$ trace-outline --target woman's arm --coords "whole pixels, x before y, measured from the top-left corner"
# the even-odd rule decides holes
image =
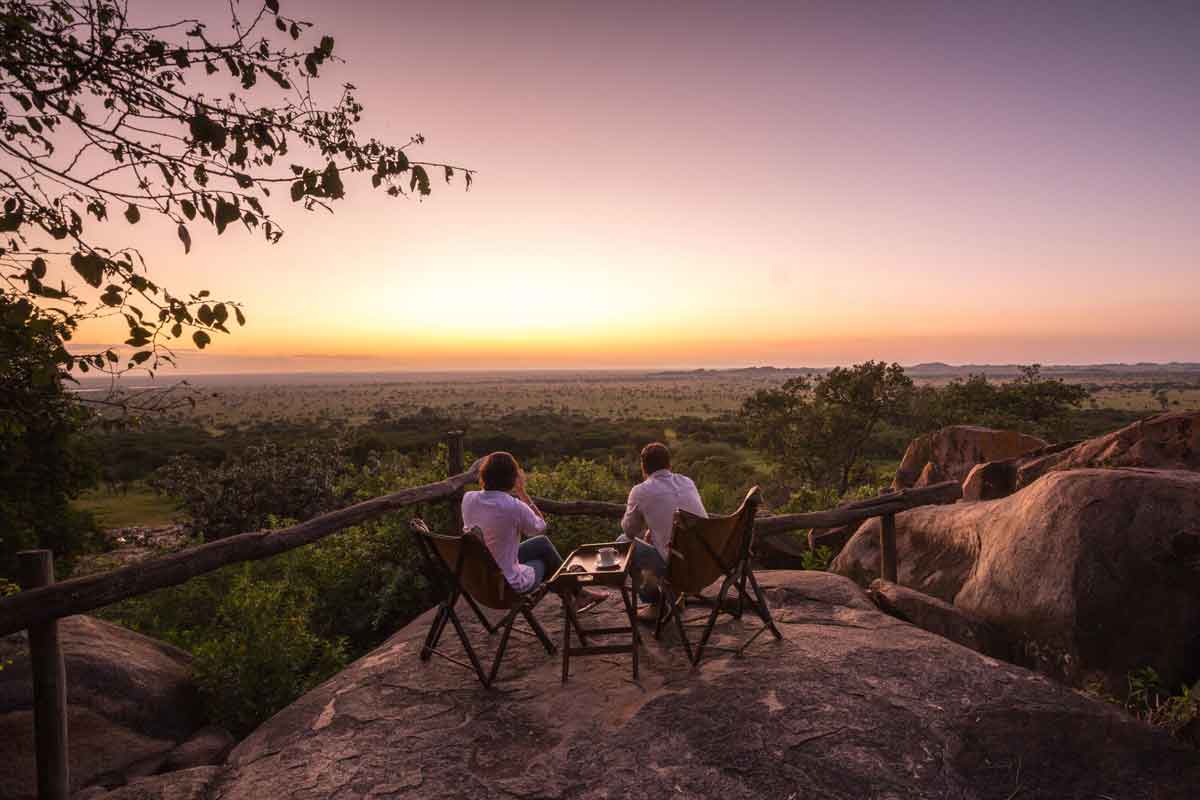
[[[518,506],[519,510],[518,531],[521,536],[530,537],[543,533],[547,527],[547,523],[541,511],[535,505],[525,489],[524,472],[518,474],[518,480],[511,494],[519,501]]]
[[[544,520],[544,516],[528,494],[526,488],[526,477],[523,470],[519,470],[516,482],[512,494],[518,499],[527,505],[534,513],[538,518]]]

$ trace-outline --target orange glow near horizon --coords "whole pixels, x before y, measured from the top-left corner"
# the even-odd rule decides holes
[[[366,107],[365,132],[402,140],[419,129],[429,140],[420,155],[478,168],[474,189],[440,183],[427,201],[392,200],[355,181],[333,214],[305,214],[277,197],[287,235],[273,247],[239,230],[220,237],[194,229],[192,254],[184,257],[171,226],[146,220],[136,229],[113,222],[113,237],[138,236],[156,279],[178,292],[205,288],[243,303],[250,323],[200,354],[185,353],[181,369],[211,371],[329,368],[371,369],[774,366],[822,366],[871,358],[962,363],[1200,360],[1199,226],[1200,166],[1193,147],[1200,120],[1193,92],[1200,79],[1200,8],[1104,8],[1081,2],[1015,9],[989,4],[764,4],[745,9],[716,3],[563,5],[448,2],[405,5],[364,0],[336,15],[316,0],[288,0],[288,10],[334,35],[347,64],[333,66],[317,85],[354,82]],[[107,320],[88,324],[75,338],[82,344],[119,342],[122,326]],[[178,13],[183,3],[141,4],[157,14]],[[395,37],[416,24],[423,34],[395,47]]]

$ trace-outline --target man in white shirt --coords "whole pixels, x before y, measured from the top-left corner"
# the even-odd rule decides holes
[[[680,509],[702,516],[708,516],[694,482],[689,478],[671,471],[670,453],[665,444],[655,442],[645,446],[641,452],[641,464],[644,480],[630,491],[621,525],[623,532],[618,541],[634,541],[634,567],[658,576],[663,575],[669,562],[670,542],[675,512]],[[646,603],[654,603],[658,597],[657,586],[644,586],[640,596]],[[654,607],[648,607],[639,611],[639,617],[646,621],[655,619]]]

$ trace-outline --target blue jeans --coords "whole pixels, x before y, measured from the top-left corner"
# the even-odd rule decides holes
[[[634,539],[634,551],[632,559],[632,568],[651,571],[660,578],[665,574],[667,565],[658,550],[652,545],[642,540]],[[659,591],[657,587],[643,587],[639,592],[639,596],[642,601],[648,603],[655,603],[659,597]],[[617,538],[616,542],[627,542],[631,540],[623,533]]]
[[[552,575],[562,563],[562,559],[552,542],[544,534],[526,540],[519,545],[518,552],[518,562],[530,566],[535,570],[535,586],[541,584],[547,576]]]

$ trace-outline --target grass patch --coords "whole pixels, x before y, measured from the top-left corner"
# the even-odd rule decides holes
[[[158,527],[170,524],[178,520],[181,515],[175,504],[168,498],[143,486],[136,486],[124,493],[115,493],[101,489],[90,490],[72,502],[75,509],[92,512],[101,528],[119,528],[137,526]]]

